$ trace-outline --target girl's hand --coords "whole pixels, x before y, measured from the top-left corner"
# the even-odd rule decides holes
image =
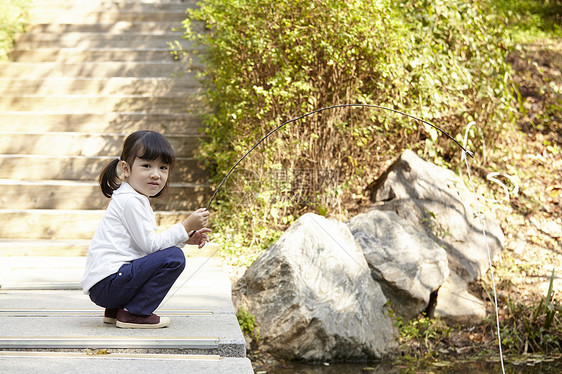
[[[204,208],[200,208],[192,213],[187,219],[182,222],[182,226],[183,225],[187,233],[190,233],[195,230],[195,231],[200,229],[206,227],[208,219],[210,213]]]
[[[185,244],[196,245],[200,248],[202,248],[208,241],[209,243],[209,237],[207,233],[211,232],[211,230],[206,228],[204,228],[194,232],[190,238],[185,242]]]

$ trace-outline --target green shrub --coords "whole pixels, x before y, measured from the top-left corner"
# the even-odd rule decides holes
[[[255,316],[246,310],[241,306],[238,310],[236,314],[237,319],[242,331],[254,340],[259,341],[260,337],[260,333],[256,323]]]
[[[502,13],[508,20],[510,30],[516,40],[526,42],[539,38],[549,37],[562,38],[562,0],[487,0],[493,11]]]
[[[2,0],[0,3],[0,61],[4,61],[8,59],[8,52],[12,49],[15,36],[25,30],[25,26],[27,19],[27,14],[30,4],[30,0]]]
[[[487,143],[492,143],[510,119],[511,88],[509,67],[505,60],[510,43],[501,20],[492,14],[486,14],[477,1],[365,0],[302,0],[203,0],[185,22],[185,37],[205,46],[203,81],[206,85],[208,103],[213,112],[205,118],[207,136],[201,147],[201,158],[206,161],[217,184],[240,156],[271,129],[284,121],[312,110],[336,104],[351,103],[378,104],[407,112],[433,122],[460,140],[468,123],[474,120],[481,128],[468,139],[473,150],[481,145],[476,135],[484,134]],[[241,234],[247,247],[257,231],[268,235],[285,227],[304,211],[316,210],[324,215],[345,214],[346,208],[362,198],[363,188],[385,168],[385,164],[408,146],[439,163],[450,164],[458,148],[435,130],[398,115],[370,109],[337,109],[323,112],[287,126],[273,136],[247,158],[222,191],[216,208],[228,217],[216,231]],[[207,31],[198,33],[193,25],[204,21]],[[258,240],[256,244],[260,249],[265,243]]]

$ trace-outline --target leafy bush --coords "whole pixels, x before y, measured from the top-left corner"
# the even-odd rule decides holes
[[[493,11],[500,12],[509,20],[509,26],[516,40],[526,42],[537,38],[552,37],[562,37],[562,0],[487,0]]]
[[[4,61],[7,60],[9,51],[12,49],[15,36],[24,31],[27,17],[27,12],[30,4],[30,0],[3,0],[0,4],[0,61]]]
[[[288,0],[202,0],[185,21],[185,37],[205,47],[203,81],[207,86],[207,97],[212,113],[206,116],[206,139],[202,145],[201,158],[207,162],[215,181],[219,181],[240,156],[271,129],[286,120],[312,110],[336,104],[357,103],[377,104],[404,111],[433,122],[460,140],[463,128],[472,120],[478,124],[488,143],[498,136],[511,114],[510,68],[504,59],[511,44],[499,18],[483,11],[478,1],[364,0],[305,0],[296,2]],[[283,128],[248,157],[221,193],[222,200],[215,208],[225,215],[218,231],[236,233],[247,245],[257,231],[265,238],[289,224],[303,211],[316,210],[323,214],[346,214],[346,208],[361,199],[364,186],[378,175],[387,162],[408,146],[438,162],[449,164],[458,149],[435,130],[395,114],[369,109],[338,109],[323,112]],[[470,136],[469,147],[480,147],[478,138]],[[199,33],[194,25],[204,21],[207,30]],[[259,249],[265,242],[256,240]],[[228,244],[232,238],[222,237]]]

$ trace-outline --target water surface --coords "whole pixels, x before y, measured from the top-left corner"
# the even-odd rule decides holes
[[[384,363],[340,364],[318,364],[314,365],[289,363],[284,367],[280,367],[272,369],[256,369],[255,374],[369,374],[403,374],[434,373],[463,374],[467,373],[476,374],[502,373],[501,363],[482,360],[477,362],[438,362],[430,366],[421,368],[382,362]],[[552,358],[545,358],[519,357],[511,360],[505,359],[505,372],[511,374],[534,374],[538,373],[545,374],[557,374],[562,373],[562,357]]]

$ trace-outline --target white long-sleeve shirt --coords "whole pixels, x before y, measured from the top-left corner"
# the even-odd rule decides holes
[[[81,281],[81,285],[85,294],[88,294],[91,287],[104,278],[117,272],[122,265],[157,251],[174,246],[182,246],[189,236],[182,224],[178,223],[161,233],[156,233],[156,224],[154,214],[147,197],[138,193],[127,183],[123,182],[119,188],[114,191],[111,200],[100,224],[94,235],[89,247],[84,275]]]

